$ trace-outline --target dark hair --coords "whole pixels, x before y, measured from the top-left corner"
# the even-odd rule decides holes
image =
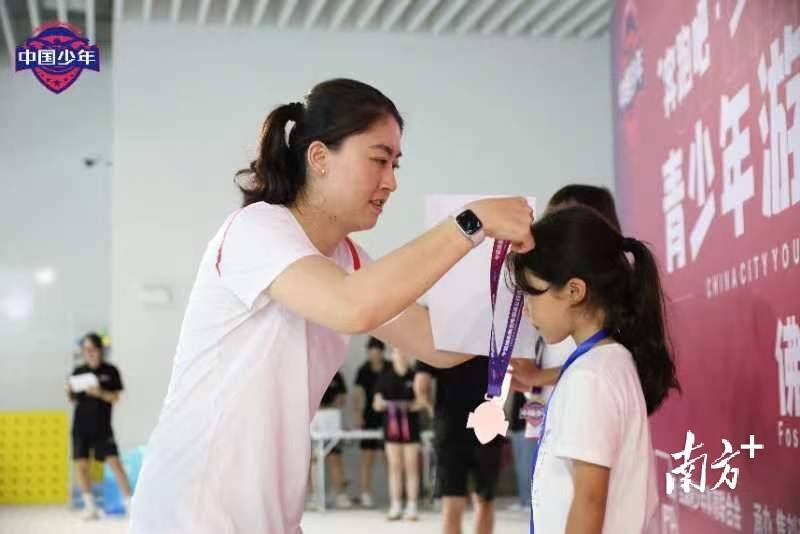
[[[374,349],[379,349],[381,352],[385,351],[385,343],[382,341],[374,337],[370,337],[367,343],[367,350]]]
[[[102,339],[96,332],[90,332],[85,334],[81,341],[81,345],[88,341],[90,344],[100,351],[101,358],[105,356],[105,348],[103,344]]]
[[[559,189],[549,200],[548,207],[553,208],[564,207],[575,204],[585,205],[593,208],[606,218],[617,231],[621,231],[619,220],[617,213],[613,196],[607,188],[589,185],[577,184],[570,184]]]
[[[257,159],[253,160],[248,167],[237,172],[235,180],[243,195],[243,207],[259,201],[288,206],[293,205],[306,188],[306,151],[313,141],[320,141],[333,150],[338,149],[347,137],[367,130],[377,121],[387,116],[395,119],[402,131],[403,120],[394,103],[377,89],[364,83],[348,79],[332,79],[316,85],[306,97],[304,103],[297,102],[279,106],[270,113],[263,124]],[[286,130],[289,122],[294,122],[287,136]],[[239,177],[248,177],[247,183],[243,184]]]
[[[681,391],[665,324],[664,301],[656,261],[647,246],[634,238],[624,237],[604,218],[591,208],[577,205],[556,210],[546,215],[531,227],[536,243],[535,249],[523,254],[510,254],[508,261],[509,272],[513,277],[512,283],[526,293],[534,295],[544,293],[530,285],[525,273],[530,273],[547,282],[555,289],[560,289],[572,278],[581,278],[587,285],[587,305],[605,311],[605,326],[614,338],[632,353],[646,401],[648,414],[655,412],[672,388]],[[632,254],[633,264],[628,259],[626,253]]]

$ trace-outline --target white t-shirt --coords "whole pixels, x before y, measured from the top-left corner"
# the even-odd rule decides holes
[[[265,290],[284,269],[305,256],[320,254],[288,208],[259,202],[230,216],[207,246],[190,298],[181,330],[170,383],[161,416],[149,442],[132,507],[130,534],[299,534],[310,458],[309,425],[327,386],[345,359],[349,338],[310,322],[270,299]],[[355,263],[348,245],[343,240],[330,259],[351,273]],[[226,235],[217,273],[217,253],[226,228],[234,216]],[[359,248],[359,260],[369,262],[368,256]]]
[[[571,336],[569,336],[557,344],[546,344],[542,353],[542,357],[541,368],[546,369],[562,366],[576,348],[576,344]],[[533,425],[527,421],[525,431],[525,438],[538,439],[540,434],[541,424]],[[542,388],[541,402],[546,403],[552,392],[554,386],[546,386]]]
[[[544,437],[541,442],[531,487],[534,525],[537,533],[556,534],[564,532],[574,493],[572,474],[572,460],[579,460],[611,468],[603,531],[607,534],[634,534],[643,532],[655,512],[658,500],[655,465],[645,401],[632,354],[618,342],[594,347],[574,363],[559,380],[551,398]]]

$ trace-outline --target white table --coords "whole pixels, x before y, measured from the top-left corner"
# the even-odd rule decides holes
[[[383,440],[383,430],[341,430],[330,432],[311,432],[311,437],[313,449],[313,453],[316,458],[316,469],[317,473],[314,484],[315,497],[317,498],[319,511],[324,511],[326,507],[325,458],[340,441],[371,439]]]
[[[310,436],[312,441],[313,453],[316,458],[316,466],[317,474],[315,478],[314,489],[319,511],[324,511],[326,507],[325,464],[325,458],[340,441],[371,439],[378,440],[383,440],[383,430],[378,429],[374,430],[341,430],[330,432],[311,432]],[[430,477],[429,470],[433,433],[430,429],[421,433],[423,460],[423,480],[427,481]]]

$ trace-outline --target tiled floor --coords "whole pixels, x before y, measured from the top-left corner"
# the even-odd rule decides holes
[[[106,519],[90,522],[83,522],[78,513],[64,507],[44,506],[0,506],[0,534],[125,534],[127,530],[127,522],[123,519]],[[388,522],[382,512],[367,510],[355,510],[351,511],[306,512],[303,522],[304,534],[345,534],[358,533],[381,534],[440,534],[439,516],[433,512],[423,513],[418,522]],[[500,534],[522,534],[528,531],[528,520],[525,514],[502,511],[497,514],[495,533]],[[472,532],[471,524],[472,516],[468,514],[465,518],[465,534]]]

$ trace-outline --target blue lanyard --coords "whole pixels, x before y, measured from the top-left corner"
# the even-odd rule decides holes
[[[601,329],[578,346],[563,365],[561,369],[557,380],[556,385],[569,367],[577,360],[591,349],[599,342],[608,337],[608,333],[606,329]],[[549,405],[555,391],[554,388],[546,404],[540,431],[539,443],[532,458],[531,471],[531,483],[532,485],[536,463],[545,435],[545,430]],[[534,534],[533,513],[533,502],[531,499],[530,522],[530,534]]]

